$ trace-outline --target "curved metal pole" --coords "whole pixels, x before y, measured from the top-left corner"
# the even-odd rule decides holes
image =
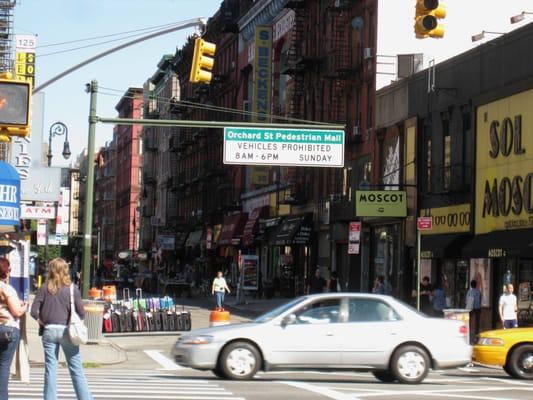
[[[196,18],[194,19],[185,21],[180,25],[153,33],[120,45],[105,51],[82,62],[62,72],[49,80],[38,86],[33,91],[33,95],[55,82],[75,71],[101,58],[125,48],[150,39],[159,36],[176,31],[187,28],[202,25],[204,24],[204,18]]]

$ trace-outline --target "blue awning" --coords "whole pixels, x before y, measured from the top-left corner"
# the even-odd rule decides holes
[[[0,160],[0,225],[20,226],[20,176],[13,166]]]

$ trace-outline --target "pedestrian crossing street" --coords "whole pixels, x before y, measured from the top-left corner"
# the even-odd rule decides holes
[[[103,370],[93,369],[87,369],[86,374],[93,396],[95,400],[143,399],[176,400],[246,400],[242,397],[237,396],[219,385],[216,378],[212,381],[206,379],[190,377],[182,378],[174,374],[162,371],[134,371],[107,369]],[[11,380],[9,386],[9,399],[26,400],[42,399],[44,369],[31,369],[31,383],[27,384]],[[67,369],[61,367],[58,371],[58,400],[77,399]]]

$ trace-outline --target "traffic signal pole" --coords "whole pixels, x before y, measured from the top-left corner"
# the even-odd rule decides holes
[[[133,119],[117,118],[110,118],[98,117],[96,111],[98,84],[95,79],[87,86],[87,90],[90,94],[89,131],[87,155],[87,175],[86,194],[84,212],[83,246],[82,269],[82,294],[86,299],[90,286],[90,272],[92,248],[93,199],[94,177],[95,127],[98,122],[119,125],[165,126],[184,127],[221,128],[230,126],[239,127],[271,128],[288,129],[314,129],[318,130],[329,129],[344,130],[346,125],[336,124],[332,124],[317,122],[313,124],[293,124],[245,122],[231,121],[210,121],[176,120]]]
[[[94,168],[95,134],[97,119],[96,112],[98,84],[94,79],[88,86],[88,91],[90,95],[89,127],[88,134],[87,163],[86,194],[84,212],[83,249],[82,258],[82,294],[83,298],[87,298],[90,287],[91,276],[90,271],[92,251],[92,235],[93,213]]]

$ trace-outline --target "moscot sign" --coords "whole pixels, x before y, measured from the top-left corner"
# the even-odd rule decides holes
[[[533,112],[533,89],[525,92],[478,107],[477,112],[476,176],[476,209],[475,230],[476,234],[481,234],[496,231],[533,227]]]

